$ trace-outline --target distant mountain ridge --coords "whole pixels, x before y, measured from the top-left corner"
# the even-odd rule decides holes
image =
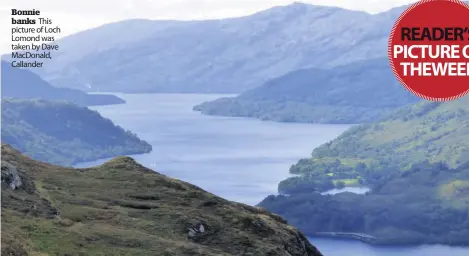
[[[56,101],[67,101],[81,106],[104,105],[125,103],[125,101],[113,95],[91,95],[75,89],[59,88],[54,87],[40,77],[36,74],[26,69],[15,68],[11,66],[11,64],[5,61],[1,61],[1,91],[2,97],[18,98],[25,99],[40,99]]]
[[[89,91],[152,92],[242,92],[256,87],[269,80],[295,70],[305,68],[327,68],[363,60],[386,56],[386,51],[388,34],[395,20],[401,13],[400,8],[376,15],[333,7],[316,6],[300,3],[296,3],[286,6],[276,7],[245,17],[218,20],[196,21],[161,21],[133,20],[114,23],[66,37],[58,42],[62,50],[45,64],[45,69],[40,71],[42,76],[56,86],[74,88]]]

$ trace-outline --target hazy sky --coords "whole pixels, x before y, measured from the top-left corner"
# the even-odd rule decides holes
[[[54,23],[61,26],[63,36],[110,22],[132,18],[165,19],[204,19],[230,17],[247,15],[273,6],[289,4],[296,1],[286,0],[79,0],[75,1],[53,0],[0,0],[0,16],[1,24],[10,24],[11,9],[30,9],[35,8],[41,10],[42,14],[53,19]],[[306,0],[300,2],[322,5],[337,6],[349,9],[361,10],[373,13],[384,11],[394,7],[414,2],[413,0]],[[2,46],[0,50],[4,52],[5,47],[11,41],[11,28],[2,25],[0,42]]]

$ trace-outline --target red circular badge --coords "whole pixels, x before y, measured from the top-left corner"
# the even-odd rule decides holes
[[[469,92],[469,5],[461,1],[455,0],[422,0],[409,7],[399,18],[394,25],[388,43],[388,54],[392,70],[400,82],[410,91],[418,96],[428,100],[437,101],[447,101],[456,99],[463,96]]]

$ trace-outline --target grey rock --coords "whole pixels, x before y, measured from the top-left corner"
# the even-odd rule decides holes
[[[189,238],[192,238],[196,236],[204,234],[206,230],[206,228],[201,221],[192,221],[192,223],[189,223],[187,228],[188,230],[188,234],[187,234]]]
[[[196,234],[199,232],[193,228],[188,228],[189,232],[188,230],[188,235],[189,237],[193,237],[197,235]]]
[[[5,162],[1,162],[1,181],[6,183],[10,188],[14,190],[22,186],[22,182],[20,176],[19,176],[17,168],[9,163]]]

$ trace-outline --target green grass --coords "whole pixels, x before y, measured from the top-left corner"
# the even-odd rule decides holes
[[[31,255],[239,255],[246,253],[257,255],[268,253],[279,256],[287,254],[284,244],[288,244],[288,248],[302,248],[301,242],[307,243],[305,249],[300,249],[301,254],[288,252],[292,255],[304,255],[307,249],[311,255],[320,256],[301,234],[278,216],[258,208],[227,201],[190,184],[161,175],[136,163],[132,158],[120,157],[94,168],[80,169],[67,168],[40,163],[22,156],[10,147],[2,146],[2,168],[5,161],[19,170],[19,174],[24,184],[17,190],[10,189],[7,184],[2,183],[2,254],[24,255],[23,250]],[[193,238],[188,237],[188,228],[203,224],[206,232]],[[2,169],[2,181],[5,175]]]
[[[444,198],[449,199],[459,195],[465,195],[465,191],[469,193],[469,180],[455,180],[448,183],[441,185],[439,189],[439,195]]]
[[[333,180],[334,184],[337,184],[338,182],[342,182],[344,183],[346,187],[355,187],[360,185],[359,180],[360,179],[339,179],[337,180]]]

